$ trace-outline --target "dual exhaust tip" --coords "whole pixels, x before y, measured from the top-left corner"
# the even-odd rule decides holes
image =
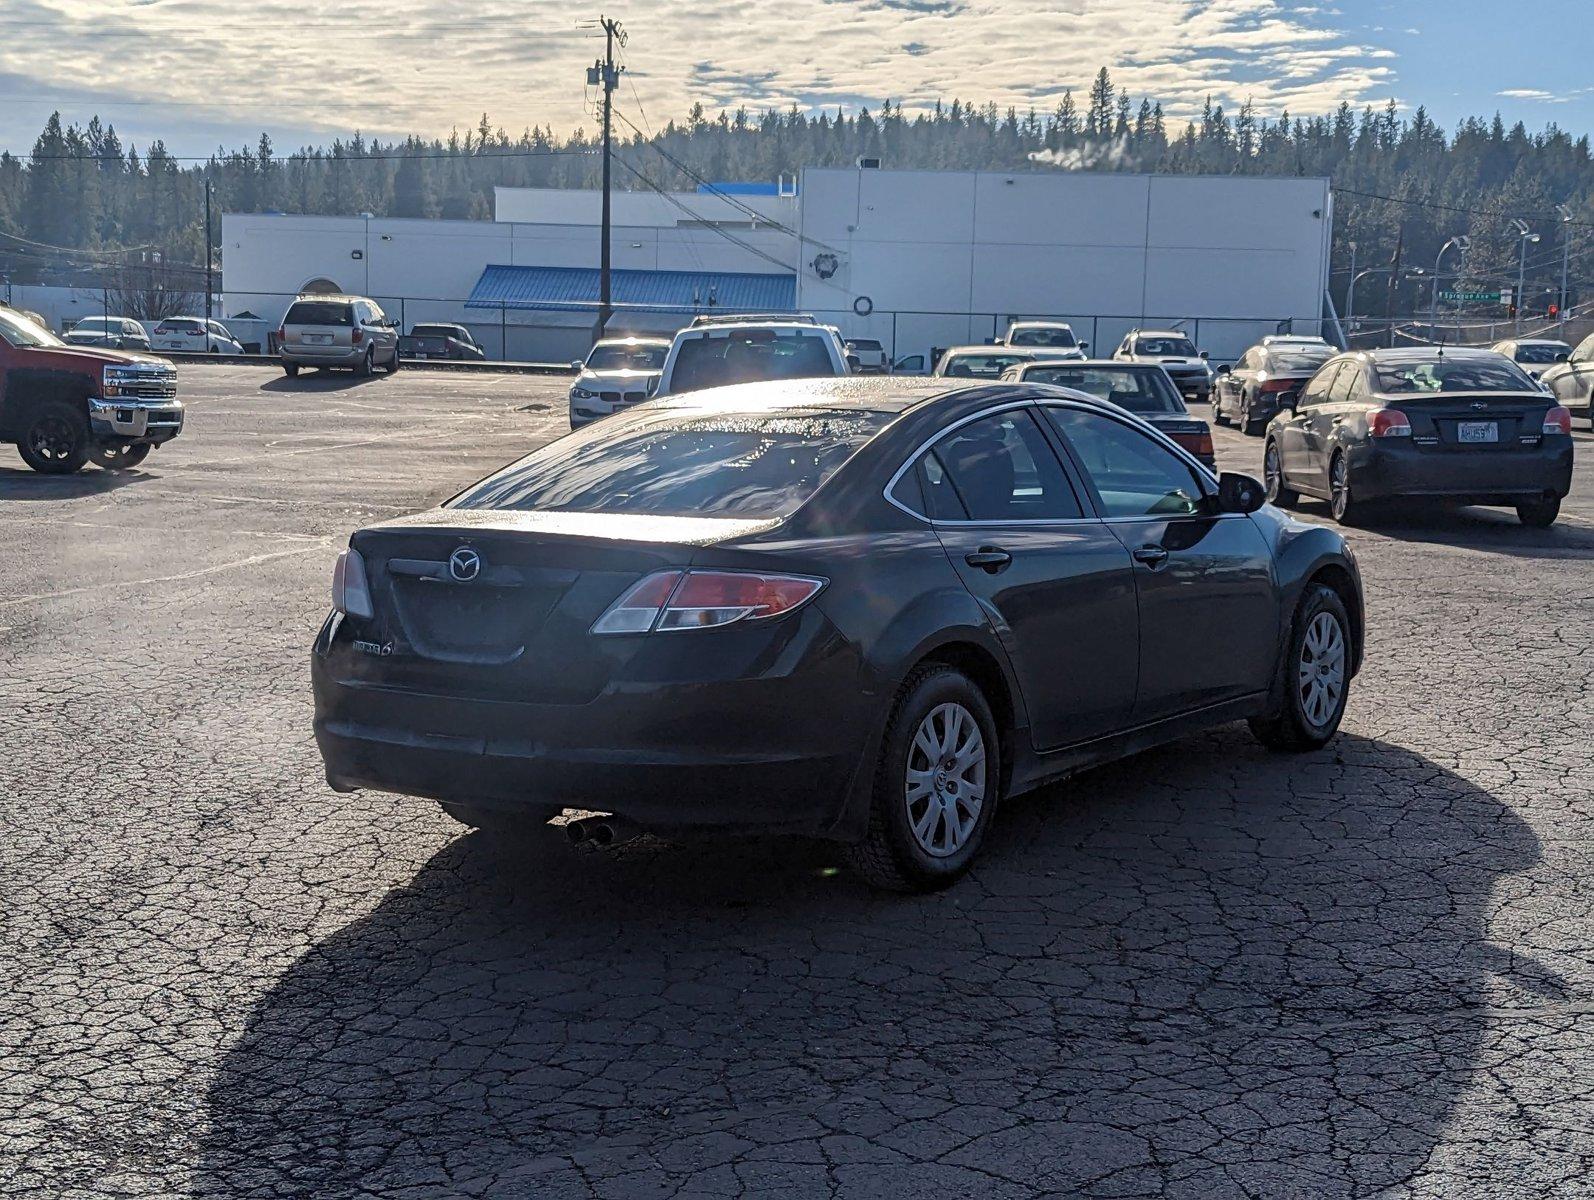
[[[564,826],[567,839],[573,845],[588,845],[604,847],[624,842],[636,837],[642,831],[633,823],[618,816],[601,816],[574,820]]]

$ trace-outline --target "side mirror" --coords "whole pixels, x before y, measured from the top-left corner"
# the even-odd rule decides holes
[[[1569,361],[1570,355],[1564,352],[1560,352],[1555,355],[1554,361],[1558,363]]]
[[[1231,374],[1231,365],[1224,363],[1217,366],[1216,373],[1221,376],[1226,376]]]
[[[1253,477],[1235,472],[1224,472],[1219,475],[1218,490],[1218,500],[1220,511],[1227,513],[1239,513],[1246,514],[1258,511],[1266,501],[1265,487]]]
[[[851,372],[856,373],[860,371],[862,366],[861,359],[857,354],[846,354],[846,364]]]
[[[569,365],[572,370],[578,372],[582,371],[585,365],[583,360],[572,360]]]
[[[1198,352],[1198,356],[1203,360],[1207,360],[1209,356],[1209,352],[1202,350]]]
[[[1090,348],[1091,344],[1088,340],[1082,340],[1077,343],[1082,352],[1088,352]]]

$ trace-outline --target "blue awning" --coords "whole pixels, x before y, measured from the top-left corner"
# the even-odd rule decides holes
[[[620,310],[698,313],[718,311],[787,312],[795,310],[796,275],[616,269],[612,272],[611,289],[613,308]],[[490,265],[485,268],[466,303],[466,308],[559,310],[572,311],[594,310],[598,307],[599,270],[584,268]]]

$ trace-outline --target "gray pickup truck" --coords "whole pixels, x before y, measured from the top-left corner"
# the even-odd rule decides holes
[[[399,338],[398,351],[401,357],[409,359],[466,360],[485,360],[485,352],[475,341],[469,330],[462,325],[433,323],[412,325],[410,335]]]

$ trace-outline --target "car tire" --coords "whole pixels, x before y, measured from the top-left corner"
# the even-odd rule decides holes
[[[300,368],[299,364],[288,362],[284,362],[282,367],[286,377],[291,378],[295,378],[299,373]]]
[[[1281,706],[1279,712],[1248,721],[1252,733],[1266,748],[1282,752],[1299,753],[1319,749],[1330,741],[1338,730],[1347,703],[1351,676],[1351,625],[1343,601],[1333,589],[1321,584],[1309,585],[1297,608],[1286,652],[1280,665]]]
[[[397,348],[395,347],[390,361],[385,368],[388,375],[396,374],[400,368],[400,357]]]
[[[1561,501],[1559,497],[1547,496],[1540,499],[1521,503],[1516,506],[1516,511],[1519,521],[1525,526],[1542,529],[1551,527],[1558,517]]]
[[[89,458],[89,435],[86,421],[81,411],[75,406],[66,402],[56,401],[40,405],[24,422],[17,442],[18,450],[25,463],[36,472],[47,474],[71,474],[81,469]]]
[[[1264,452],[1264,478],[1266,497],[1269,503],[1282,508],[1292,508],[1299,500],[1299,493],[1287,486],[1283,475],[1281,454],[1275,441],[1270,439],[1267,443]]]
[[[1342,451],[1335,451],[1330,460],[1329,471],[1330,509],[1335,521],[1342,526],[1353,527],[1363,523],[1367,514],[1367,503],[1355,499],[1349,463]]]
[[[209,353],[214,354],[218,354],[221,352],[219,346],[213,343],[209,347]]]
[[[1252,416],[1250,402],[1242,398],[1241,406],[1237,420],[1237,426],[1242,434],[1250,437],[1261,436],[1266,424],[1257,420]]]
[[[852,868],[871,886],[892,891],[923,892],[948,886],[964,874],[976,856],[998,805],[1001,777],[1001,749],[996,724],[985,696],[969,678],[948,665],[931,663],[916,668],[899,687],[882,743],[874,780],[867,834],[848,850]]]
[[[355,373],[362,378],[370,378],[374,372],[374,347],[370,347],[366,352],[360,363],[355,369]]]
[[[120,472],[134,469],[146,460],[152,448],[147,444],[124,444],[112,446],[96,445],[90,449],[89,458],[94,464],[102,469],[114,472]]]
[[[1223,393],[1220,389],[1215,395],[1212,412],[1213,423],[1220,426],[1226,426],[1230,423],[1223,406]]]

